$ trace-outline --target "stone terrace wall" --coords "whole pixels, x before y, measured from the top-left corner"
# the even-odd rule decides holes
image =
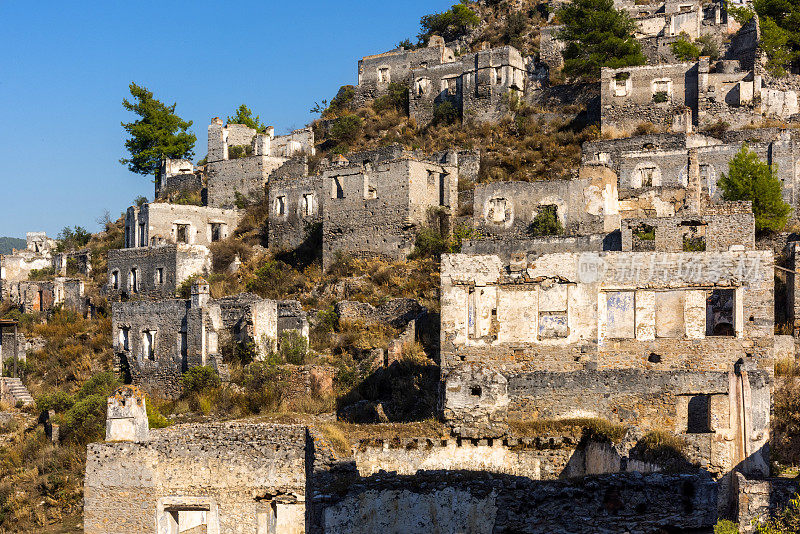
[[[376,476],[352,487],[346,496],[328,505],[323,513],[323,524],[313,532],[360,534],[379,532],[416,532],[421,524],[434,531],[483,533],[512,532],[582,534],[588,532],[627,532],[641,534],[664,529],[679,531],[710,530],[716,522],[717,487],[710,478],[694,475],[610,475],[571,481],[543,482],[518,477],[433,472],[413,477]]]
[[[207,509],[208,533],[256,532],[260,521],[265,523],[273,499],[282,500],[277,506],[278,521],[303,522],[305,493],[305,428],[298,426],[228,423],[215,423],[200,425],[183,425],[161,430],[151,430],[151,441],[144,443],[96,443],[88,445],[86,476],[84,488],[84,529],[87,534],[149,534],[154,532],[154,518],[161,526],[165,521],[164,509]]]

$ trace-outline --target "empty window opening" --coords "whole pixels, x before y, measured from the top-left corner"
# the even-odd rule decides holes
[[[119,344],[120,348],[124,351],[128,351],[130,344],[129,338],[130,328],[128,327],[120,327],[119,332]]]
[[[735,290],[731,289],[717,289],[708,291],[706,306],[706,336],[735,336],[734,314],[735,312]]]
[[[467,316],[467,320],[468,338],[473,339],[477,337],[476,304],[476,296],[474,287],[470,287],[468,293]]]
[[[390,83],[390,71],[389,67],[380,67],[377,72],[378,76],[378,83]]]
[[[223,239],[223,223],[211,223],[210,227],[211,229],[211,242],[215,242],[219,241]]]
[[[155,341],[156,331],[144,331],[142,337],[142,350],[144,357],[150,360],[155,360]]]
[[[683,230],[683,252],[701,252],[706,251],[706,226],[698,222],[682,222],[681,226]]]
[[[181,356],[183,362],[185,362],[188,355],[188,336],[187,332],[183,331],[178,333],[178,345],[179,353]]]
[[[161,522],[162,529],[158,531],[170,534],[206,534],[208,531],[208,516],[209,512],[207,507],[186,507],[166,509]]]
[[[448,205],[446,203],[446,192],[447,188],[446,186],[448,179],[448,173],[439,173],[439,205],[442,206]]]
[[[286,196],[278,196],[275,201],[275,206],[274,210],[276,215],[280,216],[284,216],[286,213]]]
[[[543,312],[539,314],[539,339],[558,339],[569,337],[568,317],[566,312]]]
[[[696,395],[689,398],[687,420],[687,433],[707,433],[711,432],[710,395]]]
[[[189,240],[189,225],[185,224],[177,224],[176,227],[176,241],[179,243],[188,244]]]
[[[112,272],[111,277],[112,287],[115,291],[119,289],[119,271],[114,271]]]
[[[661,363],[662,359],[661,355],[655,353],[651,353],[648,357],[648,362],[651,363]]]
[[[543,205],[538,206],[537,212],[535,216],[528,227],[528,234],[535,237],[537,236],[558,235],[562,234],[564,230],[561,220],[558,214],[558,206],[553,204]]]
[[[147,239],[146,226],[144,223],[140,223],[139,226],[139,246],[143,247],[147,245]]]
[[[482,394],[482,388],[479,386],[472,386],[470,389],[470,395],[476,397],[480,397]]]
[[[156,268],[155,275],[155,282],[158,286],[164,283],[164,269],[160,267]]]
[[[639,170],[639,177],[638,182],[640,185],[640,187],[651,187],[654,185],[654,181],[656,173],[656,166],[647,166],[649,167],[644,167]]]
[[[129,283],[129,287],[131,292],[136,293],[139,291],[138,276],[138,268],[134,268],[130,270]]]
[[[655,250],[655,227],[652,226],[645,223],[641,223],[632,228],[631,227],[632,239],[631,250],[635,252],[646,251],[651,251]]]
[[[332,181],[332,187],[331,196],[332,198],[341,199],[345,198],[344,196],[344,192],[341,181],[339,177],[334,177]]]
[[[626,96],[628,92],[628,81],[630,77],[630,72],[620,72],[615,75],[614,80],[614,96]]]
[[[302,209],[303,214],[305,217],[312,216],[314,212],[314,195],[310,193],[306,193],[308,194],[303,194],[302,199],[303,204]]]

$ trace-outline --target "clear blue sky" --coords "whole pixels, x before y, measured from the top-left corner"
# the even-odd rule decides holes
[[[417,35],[421,15],[446,10],[455,0],[375,2],[337,1],[276,2],[243,0],[233,2],[191,1],[81,2],[0,0],[2,54],[0,61],[0,236],[24,237],[27,231],[44,231],[53,236],[66,225],[81,225],[95,232],[97,219],[107,209],[115,219],[138,195],[153,196],[152,178],[132,174],[117,161],[125,155],[123,144],[125,137],[119,122],[134,119],[120,106],[131,81],[146,86],[163,102],[177,102],[177,114],[194,123],[196,161],[206,154],[207,126],[214,116],[226,117],[244,102],[279,133],[305,125],[313,118],[309,111],[315,102],[333,96],[340,85],[357,83],[357,59],[394,48],[400,40]]]

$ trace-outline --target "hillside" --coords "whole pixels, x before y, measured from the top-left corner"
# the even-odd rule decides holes
[[[10,237],[0,237],[0,254],[9,254],[15,249],[20,249],[25,248],[26,244],[26,240],[25,239]]]

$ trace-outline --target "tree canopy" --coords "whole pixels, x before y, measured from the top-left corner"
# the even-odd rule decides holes
[[[421,31],[419,38],[420,43],[427,43],[431,35],[438,35],[444,38],[445,41],[452,41],[462,36],[467,34],[470,29],[476,26],[480,23],[480,19],[477,14],[464,3],[453,5],[450,10],[440,13],[436,13],[423,16],[420,21]],[[405,46],[407,43],[400,43]]]
[[[761,33],[761,45],[767,56],[767,67],[774,75],[783,76],[791,66],[800,64],[800,0],[754,0],[751,7],[744,7],[728,6],[728,12],[739,24],[745,24],[753,17],[754,13],[758,14]]]
[[[730,162],[728,173],[722,175],[718,183],[724,200],[739,201],[752,201],[752,205],[757,231],[781,231],[787,223],[791,208],[782,198],[782,185],[776,175],[775,168],[760,160],[755,152],[749,150],[745,143],[740,150]]]
[[[139,116],[138,120],[128,123],[122,122],[122,126],[130,136],[124,143],[131,157],[121,159],[120,163],[127,165],[131,172],[146,175],[159,173],[161,158],[192,159],[196,135],[187,131],[193,121],[185,121],[175,114],[176,104],[166,105],[153,97],[153,92],[132,82],[129,87],[133,100],[123,99],[123,107]]]
[[[574,0],[557,11],[557,15],[564,27],[556,36],[567,44],[563,52],[564,62],[564,73],[572,77],[586,79],[599,79],[601,67],[617,68],[646,64],[646,59],[642,52],[641,44],[634,38],[635,22],[623,11],[615,9],[613,0]]]
[[[261,133],[265,133],[267,126],[260,122],[260,118],[258,115],[254,117],[252,115],[252,111],[245,104],[241,104],[237,110],[235,115],[232,116],[228,116],[226,122],[230,124],[243,124]]]

